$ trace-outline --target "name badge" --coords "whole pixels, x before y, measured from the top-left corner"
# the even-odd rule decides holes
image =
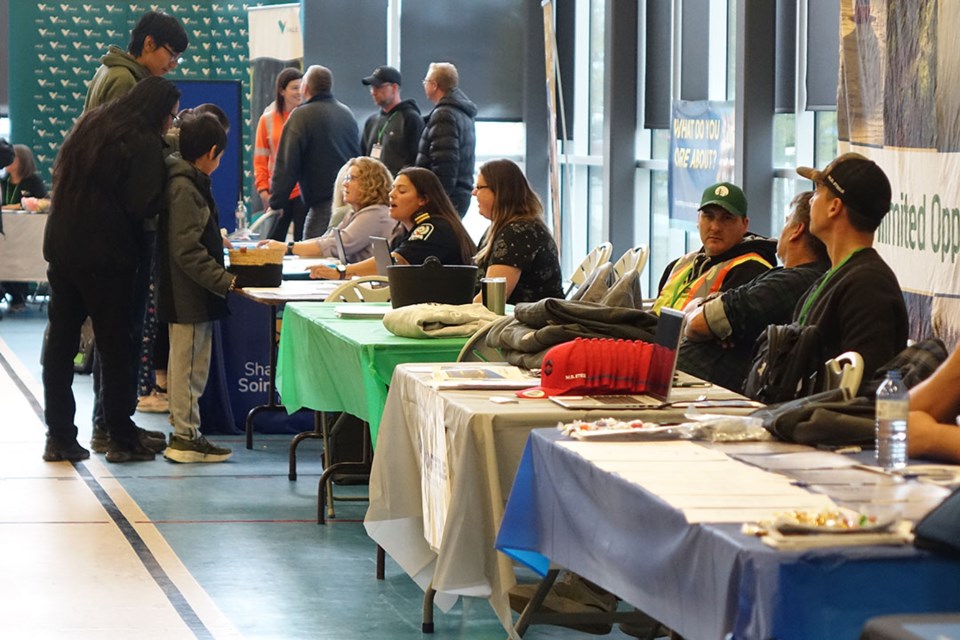
[[[382,154],[382,147],[379,143],[375,143],[371,148],[370,157],[376,159],[380,159]]]

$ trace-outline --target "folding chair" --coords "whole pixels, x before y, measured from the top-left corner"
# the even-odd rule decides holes
[[[591,251],[587,255],[574,272],[570,279],[570,283],[565,292],[564,296],[569,299],[576,289],[580,287],[589,276],[601,265],[609,261],[612,251],[612,244],[607,241],[598,245]]]

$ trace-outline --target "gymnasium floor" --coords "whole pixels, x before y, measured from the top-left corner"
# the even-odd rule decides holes
[[[361,527],[366,503],[337,503],[337,519],[319,527],[315,522],[317,483],[321,470],[317,442],[308,440],[299,449],[298,482],[287,480],[288,435],[257,435],[253,451],[245,450],[241,436],[212,436],[210,440],[233,448],[233,459],[220,464],[178,465],[159,457],[153,462],[109,464],[98,454],[79,464],[42,462],[44,435],[39,360],[46,310],[31,302],[25,312],[6,315],[0,323],[0,588],[0,637],[140,640],[185,638],[372,639],[430,639],[420,631],[422,592],[388,557],[384,582],[375,580],[375,546]],[[436,640],[502,639],[506,636],[485,600],[464,599],[449,613],[436,612]],[[81,445],[88,443],[92,397],[90,376],[77,375],[74,383]],[[524,637],[533,640],[591,637],[560,627],[534,626]],[[135,414],[142,427],[170,431],[165,414]],[[338,487],[338,493],[364,493],[365,487]],[[628,638],[615,629],[607,638]]]

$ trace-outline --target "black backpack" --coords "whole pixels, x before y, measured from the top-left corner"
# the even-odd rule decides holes
[[[824,362],[823,347],[820,331],[816,326],[805,326],[794,323],[789,325],[769,325],[756,342],[751,366],[744,387],[744,395],[766,404],[778,403],[809,395],[818,389],[818,376]]]

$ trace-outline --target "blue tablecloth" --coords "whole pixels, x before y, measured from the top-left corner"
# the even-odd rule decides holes
[[[960,611],[960,562],[907,547],[848,547],[788,553],[768,548],[756,538],[742,534],[737,525],[688,524],[681,513],[652,494],[614,474],[605,472],[574,452],[556,445],[560,433],[550,429],[532,431],[518,470],[497,539],[496,548],[543,574],[550,561],[587,577],[660,620],[687,638],[724,638],[730,631],[736,639],[768,639],[856,638],[866,619],[889,613],[938,612]]]

